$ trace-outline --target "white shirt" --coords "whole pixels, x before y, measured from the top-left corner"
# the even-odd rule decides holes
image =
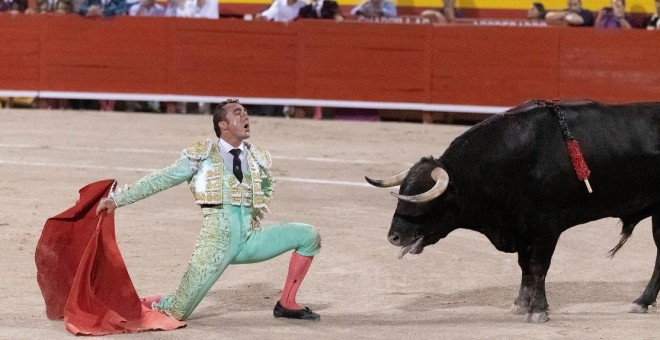
[[[140,2],[130,7],[129,14],[131,16],[165,16],[165,9],[161,4],[155,3],[152,7],[148,9],[145,7],[140,7]]]
[[[197,0],[185,0],[182,8],[178,8],[176,12],[177,17],[198,18],[219,19],[218,0],[206,0],[202,7],[197,7]]]
[[[288,22],[293,20],[298,17],[299,11],[301,8],[307,5],[307,3],[301,0],[297,0],[292,6],[287,5],[287,0],[274,0],[270,7],[266,10],[260,14],[270,20],[278,22]]]
[[[229,151],[235,148],[221,138],[219,140],[220,155],[222,156],[225,167],[231,171],[233,167],[233,162],[234,156]],[[245,144],[241,142],[241,144],[237,148],[241,150],[239,157],[241,161],[241,169],[243,173],[247,173],[247,160]]]
[[[315,9],[316,13],[319,18],[321,17],[321,10],[323,6],[323,0],[320,0],[315,3]]]

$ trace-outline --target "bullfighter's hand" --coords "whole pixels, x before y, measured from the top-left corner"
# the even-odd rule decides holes
[[[96,212],[96,216],[98,216],[103,212],[110,214],[114,213],[114,212],[117,207],[113,200],[107,197],[102,199],[101,200],[97,207]]]
[[[253,221],[255,221],[259,222],[264,218],[265,214],[265,213],[263,210],[259,209],[253,209],[252,213],[252,217]]]

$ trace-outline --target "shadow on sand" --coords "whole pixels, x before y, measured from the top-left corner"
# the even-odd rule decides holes
[[[444,294],[432,292],[393,292],[389,295],[403,295],[416,296],[408,303],[398,308],[404,313],[408,312],[412,314],[428,311],[439,311],[457,308],[485,307],[504,310],[500,316],[495,317],[492,321],[510,322],[515,317],[506,312],[517,296],[519,286],[509,285],[468,290],[450,294]],[[580,304],[619,303],[624,305],[636,299],[645,287],[646,282],[638,281],[636,282],[551,282],[546,284],[547,295],[551,310],[558,310],[571,305]],[[231,289],[223,289],[210,292],[206,298],[211,306],[201,306],[191,319],[214,318],[236,312],[260,312],[272,310],[282,290],[269,283],[260,282]],[[322,319],[339,325],[343,322],[352,323],[359,320],[366,325],[397,324],[397,315],[388,315],[387,311],[375,314],[354,312],[344,313],[340,315],[324,314],[323,310],[333,306],[329,304],[314,304],[314,309],[324,315]],[[428,318],[402,319],[401,324],[429,324],[439,321],[430,315]],[[460,312],[454,317],[444,318],[444,322],[471,322]],[[382,299],[388,299],[386,294]],[[231,319],[236,316],[226,316]]]

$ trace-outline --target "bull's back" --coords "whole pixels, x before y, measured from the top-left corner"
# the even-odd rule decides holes
[[[475,186],[474,190],[481,190],[485,204],[495,204],[502,201],[502,197],[507,197],[508,208],[513,209],[515,205],[539,209],[563,211],[578,223],[609,216],[622,216],[654,204],[660,200],[660,181],[655,180],[660,174],[660,103],[644,103],[621,105],[606,105],[594,102],[562,103],[558,106],[559,112],[544,103],[538,102],[516,108],[474,127],[458,138],[443,156],[447,163],[461,163],[454,171],[466,172],[479,179],[480,186]],[[578,179],[566,147],[565,136],[577,140],[590,173],[589,180],[594,190],[593,194],[588,193],[584,183]]]
[[[633,192],[660,191],[660,182],[655,180],[660,174],[660,103],[646,103],[619,105],[605,105],[595,103],[582,106],[566,107],[567,122],[584,155],[585,161],[591,171],[590,179],[594,185],[599,185],[603,190],[610,191]]]

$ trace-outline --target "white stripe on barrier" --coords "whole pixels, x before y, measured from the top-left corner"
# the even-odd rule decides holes
[[[496,114],[505,111],[511,107],[471,105],[392,102],[364,101],[309,99],[297,98],[240,97],[241,102],[245,104],[274,105],[305,106],[336,107],[372,109],[387,109],[410,110],[437,112],[475,113]],[[22,91],[0,90],[0,96],[21,97],[19,96],[32,97],[39,96],[45,98],[64,98],[111,100],[154,101],[185,102],[201,102],[218,103],[233,96],[196,96],[190,95],[156,94],[114,93],[80,92],[48,91]],[[25,95],[18,95],[18,93],[25,93]]]
[[[39,92],[37,91],[30,91],[10,90],[0,90],[0,97],[37,97]]]

